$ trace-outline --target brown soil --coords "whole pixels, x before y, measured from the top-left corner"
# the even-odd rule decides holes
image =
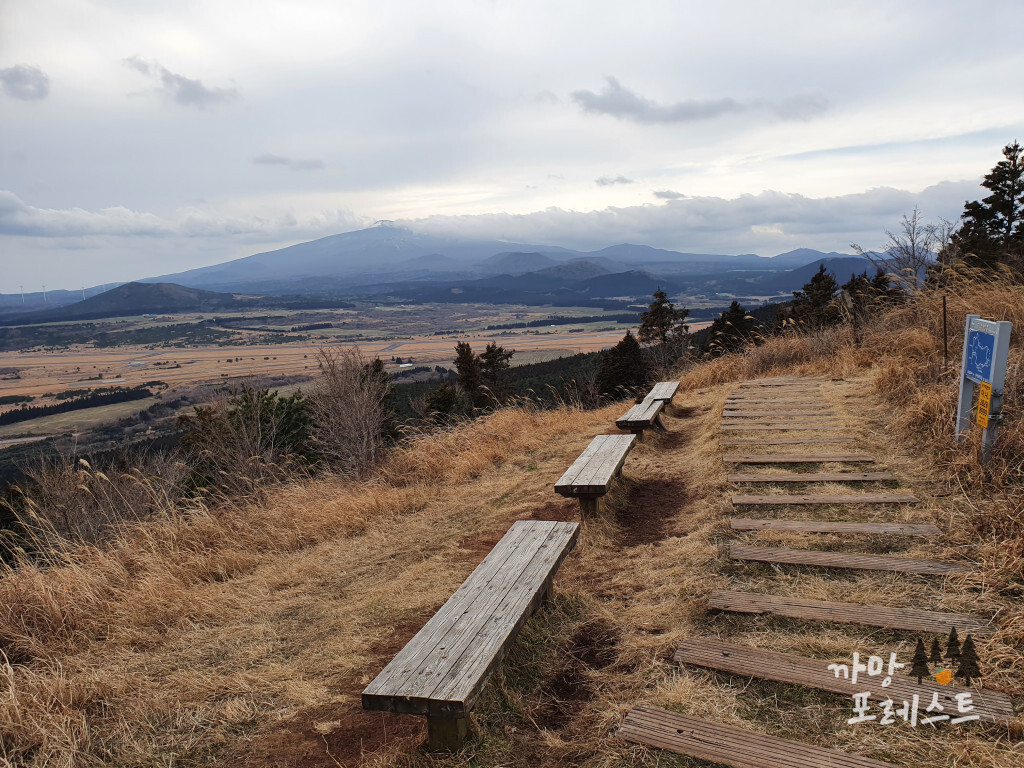
[[[666,529],[690,500],[690,494],[684,483],[678,480],[662,479],[648,479],[641,483],[630,484],[628,494],[616,511],[615,520],[619,527],[617,541],[622,546],[635,546],[654,543],[667,537]]]

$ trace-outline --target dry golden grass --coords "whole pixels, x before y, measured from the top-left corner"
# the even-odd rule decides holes
[[[108,547],[72,549],[48,568],[27,565],[0,580],[0,639],[10,660],[0,670],[0,760],[15,765],[309,765],[426,766],[699,765],[624,743],[613,735],[622,716],[636,703],[647,702],[753,729],[910,765],[1010,767],[1021,764],[1022,725],[924,729],[846,725],[850,700],[799,688],[714,674],[673,664],[670,655],[681,638],[705,635],[820,658],[848,660],[853,651],[909,653],[915,638],[905,633],[759,617],[707,614],[703,600],[712,589],[729,588],[826,599],[970,612],[999,612],[999,632],[978,642],[987,686],[1024,694],[1020,481],[1024,444],[1017,414],[1018,390],[1008,386],[1007,419],[992,466],[980,468],[970,447],[950,447],[954,377],[936,363],[935,298],[926,297],[868,330],[860,348],[841,329],[813,338],[779,338],[746,355],[727,357],[689,371],[667,419],[671,433],[649,437],[631,455],[599,518],[587,522],[578,547],[561,568],[553,601],[528,624],[473,714],[478,736],[454,756],[424,754],[422,719],[362,713],[357,694],[450,594],[516,518],[574,519],[576,504],[552,494],[552,484],[596,433],[611,431],[622,404],[593,412],[508,409],[457,428],[412,439],[368,482],[319,477],[272,490],[264,500],[208,509],[197,507],[126,529]],[[855,444],[925,502],[915,507],[884,509],[898,520],[935,523],[948,533],[942,539],[751,533],[729,531],[730,495],[718,443],[720,414],[732,381],[781,374],[815,376]],[[880,573],[838,572],[731,562],[725,548],[735,540],[799,547],[878,551],[978,563],[976,576],[942,579]],[[965,294],[951,297],[950,329],[959,328],[968,308],[1001,318],[998,302]],[[836,509],[768,513],[786,517],[839,516]],[[1024,314],[1024,291],[1006,288],[1003,297]],[[868,521],[881,512],[860,506],[847,513]],[[1011,365],[1020,367],[1022,345],[1015,340]],[[767,492],[793,492],[793,486],[771,486]]]

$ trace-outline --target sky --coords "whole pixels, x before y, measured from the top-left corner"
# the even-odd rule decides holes
[[[0,0],[0,291],[76,288],[182,271],[390,220],[421,231],[592,249],[629,241],[690,252],[775,254],[800,247],[846,252],[851,242],[878,249],[916,204],[925,220],[957,219],[965,201],[985,196],[979,184],[1008,142],[1024,138],[1024,47],[1020,43],[1020,2],[793,2],[445,0],[325,0]]]

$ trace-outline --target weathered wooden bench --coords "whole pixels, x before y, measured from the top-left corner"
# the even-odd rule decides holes
[[[661,414],[665,407],[670,404],[680,386],[678,381],[658,382],[641,402],[630,408],[623,416],[616,420],[616,425],[621,429],[628,431],[641,437],[644,430],[653,427],[663,431],[667,431]]]
[[[366,710],[425,715],[428,723],[428,749],[456,749],[468,736],[468,715],[494,669],[506,654],[520,628],[551,592],[553,578],[565,556],[574,548],[579,532],[579,523],[544,521],[517,521],[453,595],[362,692],[362,706]]]
[[[650,393],[643,399],[648,400],[662,400],[667,403],[671,403],[680,385],[680,381],[666,381],[655,384]]]
[[[632,435],[597,435],[555,485],[555,492],[563,496],[579,498],[582,516],[597,515],[600,498],[606,494],[614,477],[620,472],[625,459],[636,443],[638,437]]]

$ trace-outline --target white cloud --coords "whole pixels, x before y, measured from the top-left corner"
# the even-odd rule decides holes
[[[160,83],[160,91],[168,98],[180,105],[194,107],[203,110],[210,106],[229,103],[238,99],[240,95],[237,87],[223,88],[216,87],[212,88],[205,86],[200,80],[189,78],[171,71],[157,62],[147,62],[136,54],[123,60],[124,65]]]
[[[621,175],[614,177],[600,177],[594,180],[597,186],[611,186],[615,185],[632,184],[636,182],[634,180]]]
[[[39,67],[28,65],[14,65],[0,70],[0,84],[7,95],[13,98],[26,101],[40,100],[45,98],[49,95],[50,79]]]

